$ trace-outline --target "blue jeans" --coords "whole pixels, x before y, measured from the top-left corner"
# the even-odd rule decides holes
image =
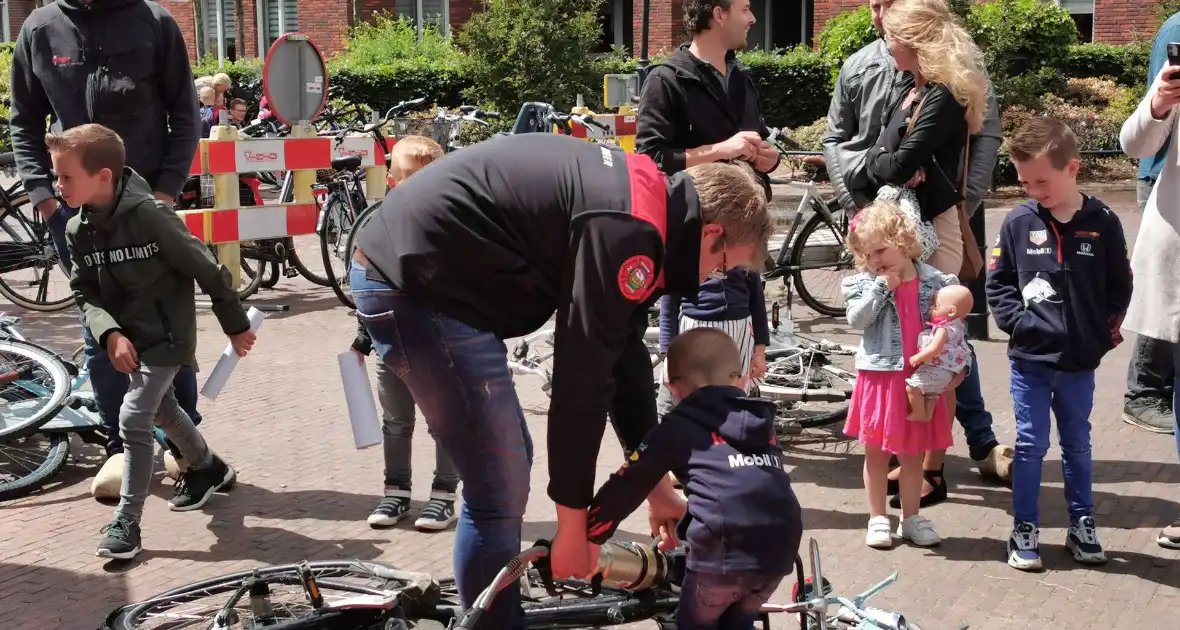
[[[1011,359],[1011,393],[1013,398],[1017,435],[1012,473],[1014,520],[1039,525],[1038,501],[1042,475],[1042,463],[1050,443],[1050,410],[1056,420],[1061,451],[1065,495],[1071,520],[1093,515],[1091,432],[1090,415],[1092,411],[1095,387],[1095,372],[1062,372],[1045,363]]]
[[[522,522],[529,492],[533,445],[507,363],[507,350],[501,339],[435,312],[396,292],[388,284],[368,277],[367,270],[354,263],[349,276],[358,316],[371,336],[376,354],[409,388],[439,446],[451,457],[462,481],[463,501],[455,538],[454,569],[462,603],[467,608],[503,567],[520,552]],[[523,630],[524,622],[519,590],[511,584],[501,592],[480,620],[479,629]]]
[[[971,459],[982,462],[998,443],[992,428],[992,416],[986,409],[982,394],[978,363],[972,346],[972,368],[956,390],[956,417],[964,431]]]
[[[83,322],[82,329],[90,381],[96,397],[107,438],[107,456],[123,452],[124,446],[119,429],[120,408],[130,384],[129,376],[115,370],[106,351],[100,345]],[[183,366],[174,380],[175,395],[181,408],[189,415],[194,425],[199,425],[202,419],[196,408],[198,392],[195,369],[189,366]],[[48,220],[47,227],[56,250],[67,272],[72,272],[72,263],[66,243],[65,233],[67,222],[78,211],[61,204],[56,214]],[[179,457],[176,447],[169,442],[168,447]]]
[[[771,597],[782,580],[782,576],[729,576],[718,574],[689,571],[682,584],[676,619],[677,630],[752,630],[760,609]]]

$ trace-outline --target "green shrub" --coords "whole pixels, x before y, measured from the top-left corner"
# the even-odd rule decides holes
[[[586,62],[600,37],[597,11],[601,0],[484,0],[484,10],[473,15],[459,32],[457,42],[468,58],[467,72],[472,84],[464,96],[473,101],[488,101],[502,111],[512,111],[525,101],[545,101],[565,110],[575,103],[576,94],[589,90]]]
[[[225,66],[219,68],[216,56],[208,55],[191,68],[195,79],[204,76],[210,76],[223,72],[229,76],[235,87],[261,80],[262,59],[245,59],[234,62],[226,61]]]
[[[425,27],[420,38],[413,22],[404,17],[396,18],[387,13],[382,12],[375,15],[372,21],[363,23],[351,29],[344,42],[344,50],[333,58],[333,62],[350,67],[359,67],[411,60],[430,65],[439,65],[449,61],[459,63],[462,57],[453,46],[449,38],[443,35],[435,28]]]
[[[805,47],[801,46],[780,54],[753,51],[740,54],[741,61],[748,66],[759,93],[763,117],[768,125],[780,127],[791,127],[810,123],[827,112],[831,95],[832,64],[822,56]]]
[[[1035,107],[1040,101],[1042,96],[1047,93],[1058,93],[1066,87],[1066,78],[1055,68],[1043,67],[1034,71],[1017,74],[1013,76],[995,75],[991,76],[993,88],[1002,107],[1018,106]]]
[[[816,38],[816,49],[833,67],[836,73],[847,58],[860,49],[878,38],[879,34],[873,24],[869,7],[865,4],[852,11],[846,11],[830,18]]]
[[[989,73],[998,85],[1005,79],[1046,68],[1063,68],[1071,45],[1079,42],[1076,27],[1067,9],[1043,0],[995,0],[990,2],[975,4],[971,9],[966,26],[983,52]]]
[[[1149,44],[1135,43],[1120,45],[1091,43],[1070,45],[1061,68],[1064,74],[1070,77],[1080,78],[1093,77],[1108,77],[1122,85],[1135,87],[1146,85],[1148,64],[1151,48]]]
[[[329,84],[340,86],[341,96],[349,101],[383,112],[400,101],[423,97],[430,103],[446,107],[454,107],[462,104],[461,91],[471,84],[459,66],[445,62],[441,66],[415,61],[404,61],[380,65],[359,67],[330,65]]]

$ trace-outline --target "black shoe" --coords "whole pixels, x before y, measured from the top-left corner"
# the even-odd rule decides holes
[[[216,455],[212,455],[211,462],[202,468],[190,468],[177,479],[174,497],[170,502],[171,511],[189,511],[198,509],[204,505],[215,492],[231,485],[235,477],[235,471]]]
[[[1125,403],[1124,410],[1121,417],[1124,422],[1148,431],[1163,434],[1173,434],[1173,411],[1171,400],[1154,397],[1143,397],[1129,400]]]
[[[95,554],[97,557],[123,560],[130,560],[141,552],[141,535],[139,523],[119,514],[111,523],[104,527],[101,531],[105,535],[98,547]]]
[[[410,490],[387,485],[384,496],[367,520],[368,524],[374,528],[382,528],[395,526],[410,510]]]
[[[942,469],[935,471],[924,471],[924,478],[932,487],[932,492],[922,496],[920,500],[920,508],[926,508],[930,506],[936,505],[944,501],[948,498],[948,489]],[[901,501],[900,494],[896,494],[890,498],[889,506],[896,509],[901,509]]]
[[[899,480],[895,479],[888,479],[887,484],[887,495],[892,496],[899,494],[900,490]]]

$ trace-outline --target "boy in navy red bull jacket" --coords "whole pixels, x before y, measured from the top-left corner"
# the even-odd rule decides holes
[[[731,337],[720,329],[698,328],[681,333],[671,344],[667,357],[669,386],[678,404],[649,434],[618,471],[599,489],[588,512],[589,541],[599,546],[612,536],[621,520],[634,511],[670,470],[684,486],[689,508],[674,532],[660,529],[666,545],[683,538],[688,543],[687,573],[682,584],[676,623],[680,630],[749,630],[759,610],[794,566],[802,536],[801,510],[783,465],[783,455],[774,434],[775,404],[748,396],[737,384],[742,375],[740,354]]]
[[[1016,453],[1012,470],[1014,527],[1008,543],[1008,564],[1020,570],[1040,570],[1038,501],[1043,459],[1050,443],[1050,409],[1056,417],[1070,520],[1066,546],[1078,563],[1103,564],[1107,558],[1097,536],[1093,513],[1090,420],[1095,388],[1094,372],[1104,355],[1121,341],[1119,329],[1131,297],[1132,281],[1125,238],[1119,218],[1100,200],[1077,191],[1076,178],[1080,165],[1074,133],[1057,119],[1040,117],[1030,120],[1009,141],[1012,161],[1031,199],[1012,210],[1003,223],[992,253],[986,287],[988,302],[997,325],[1010,336],[1011,389],[1017,427]]]

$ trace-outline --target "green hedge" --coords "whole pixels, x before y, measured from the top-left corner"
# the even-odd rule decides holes
[[[1151,48],[1150,44],[1138,43],[1118,45],[1090,43],[1092,44],[1076,44],[1069,47],[1068,54],[1060,69],[1062,73],[1071,78],[1092,78],[1109,77],[1121,85],[1129,87],[1142,87],[1146,85],[1148,65]]]

